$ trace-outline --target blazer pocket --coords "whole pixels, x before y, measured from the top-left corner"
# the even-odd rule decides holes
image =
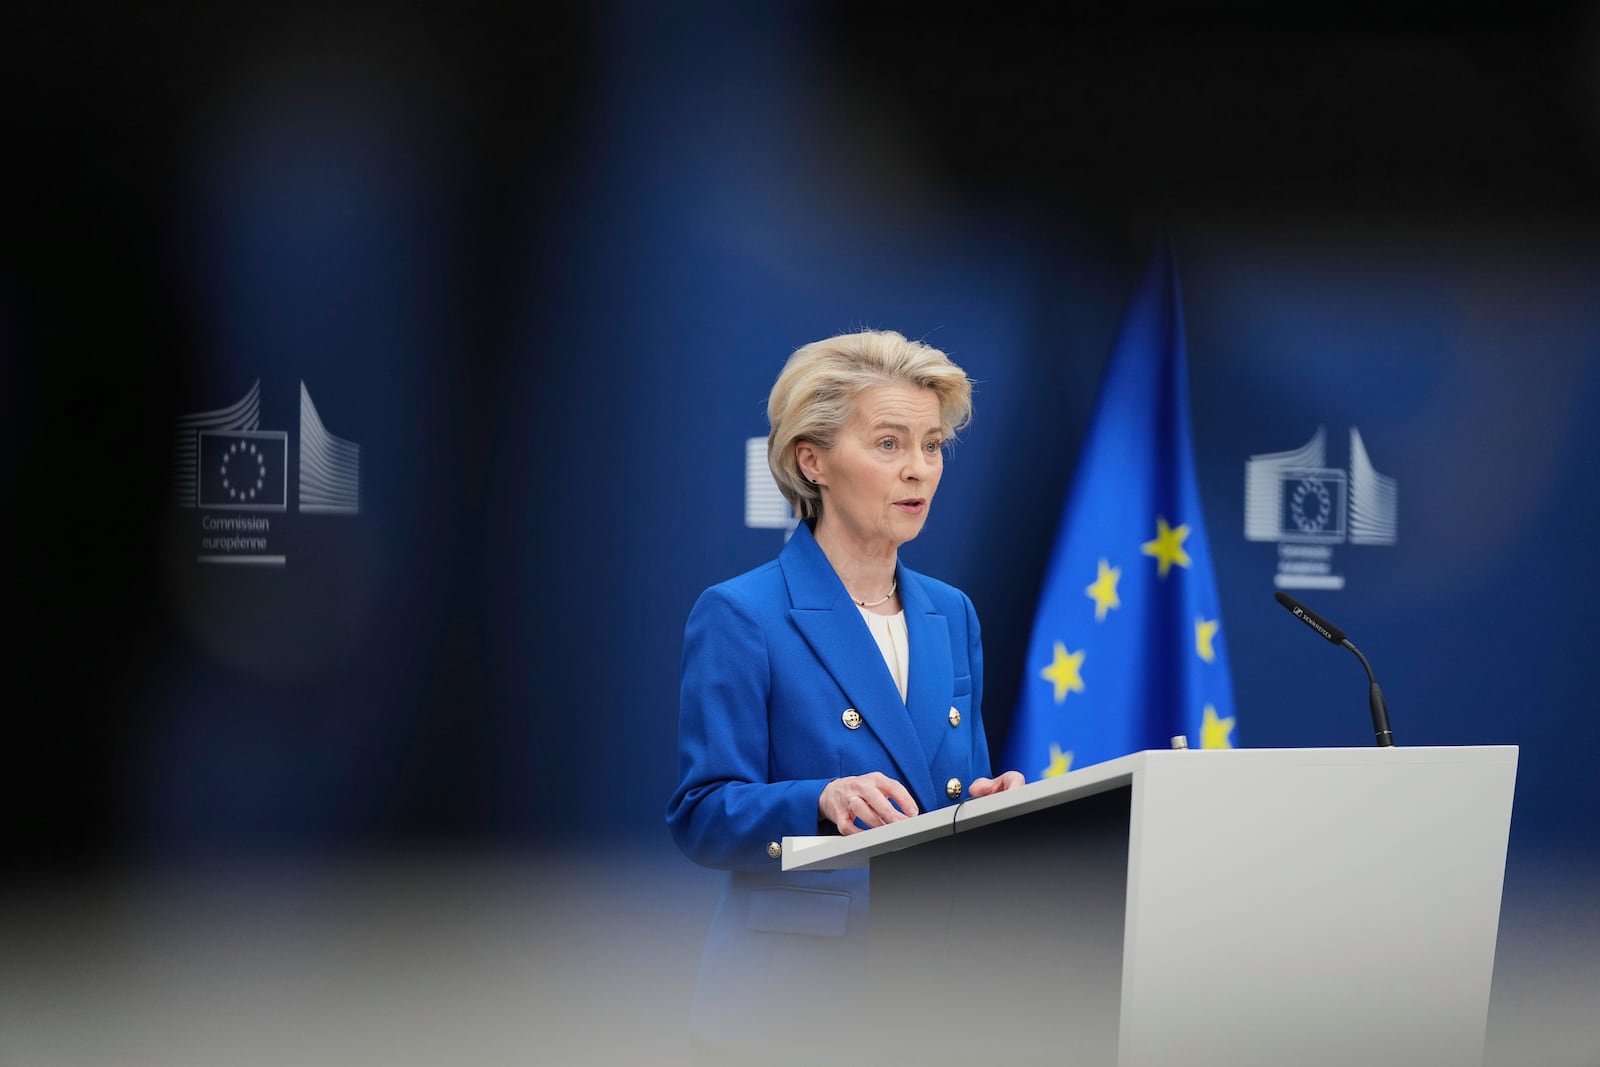
[[[972,684],[971,674],[965,675],[957,675],[953,677],[953,696],[959,698],[971,696]]]
[[[821,937],[841,937],[846,933],[851,896],[847,893],[786,887],[775,887],[752,890],[746,926],[755,931],[793,934]]]

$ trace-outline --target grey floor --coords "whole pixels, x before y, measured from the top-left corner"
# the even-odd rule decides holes
[[[153,1067],[283,1065],[671,1064],[703,1062],[710,1053],[690,1043],[683,1026],[697,958],[720,878],[668,855],[641,864],[618,857],[532,861],[422,860],[301,868],[262,864],[109,883],[35,885],[0,895],[0,1067]],[[1600,879],[1558,872],[1508,879],[1485,1055],[1488,1067],[1597,1067],[1600,1063]],[[773,1019],[773,1047],[801,1038],[803,1020]],[[1042,1062],[1021,1047],[997,1052],[999,1062]],[[1057,1061],[1070,1062],[1070,1039],[1055,1019]]]

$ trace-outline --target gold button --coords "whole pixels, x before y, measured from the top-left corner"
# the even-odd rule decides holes
[[[782,850],[780,843],[776,841],[768,843],[766,851],[769,857],[773,859],[777,859],[781,858]]]
[[[956,707],[952,706],[949,711],[948,717],[951,727],[958,727],[961,721],[961,716],[960,712]]]
[[[959,798],[962,792],[963,786],[961,781],[957,778],[950,778],[947,783],[946,790],[948,798],[954,800]]]
[[[857,730],[862,724],[863,718],[859,712],[853,708],[847,708],[842,715],[842,720],[845,726],[851,730]]]

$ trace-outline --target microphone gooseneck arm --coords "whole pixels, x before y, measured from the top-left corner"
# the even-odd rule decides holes
[[[1376,742],[1379,747],[1394,747],[1394,741],[1382,692],[1376,680],[1369,662],[1356,646],[1346,638],[1340,643],[1359,659],[1369,676],[1369,701]]]
[[[1395,743],[1390,727],[1385,700],[1369,662],[1354,644],[1347,639],[1343,631],[1309,609],[1287,593],[1279,591],[1274,594],[1276,601],[1313,631],[1331,643],[1347,648],[1360,660],[1369,678],[1369,702],[1376,740],[1378,747],[1393,747]]]

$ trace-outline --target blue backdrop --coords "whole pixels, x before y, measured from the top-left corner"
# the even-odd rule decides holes
[[[1255,747],[1370,744],[1359,666],[1310,640],[1271,600],[1278,547],[1244,538],[1245,462],[1328,433],[1330,467],[1346,467],[1349,428],[1400,490],[1397,544],[1335,548],[1344,589],[1304,597],[1347,630],[1378,667],[1401,744],[1521,744],[1513,852],[1560,848],[1595,858],[1600,797],[1587,757],[1596,742],[1595,598],[1600,337],[1591,122],[1549,104],[1565,82],[1509,79],[1490,117],[1398,77],[1380,17],[1319,52],[1292,18],[1178,47],[1195,27],[1172,12],[1141,36],[1117,17],[972,25],[946,12],[907,22],[822,4],[677,10],[623,4],[481,20],[265,13],[73,29],[32,24],[29,77],[71,86],[19,121],[31,211],[10,246],[3,294],[8,493],[24,636],[10,647],[6,784],[19,867],[57,858],[160,860],[281,849],[327,855],[420,839],[514,848],[579,839],[665,844],[661,810],[672,786],[680,627],[701,588],[773,557],[782,534],[743,527],[743,440],[764,433],[764,396],[789,350],[860,325],[893,328],[943,347],[977,379],[977,418],[953,454],[928,528],[905,557],[971,594],[985,626],[991,748],[1002,751],[1049,545],[1120,314],[1157,233],[1171,236],[1185,290],[1196,458],[1232,660],[1241,743]],[[180,416],[230,405],[261,380],[261,428],[294,431],[303,381],[330,431],[362,448],[362,512],[354,517],[282,515],[283,568],[207,567],[193,560],[194,513],[171,504],[172,433]],[[1465,87],[1458,38],[1414,16],[1408,66]],[[1466,16],[1468,33],[1533,66],[1565,25],[1542,15],[1503,41],[1488,16]],[[1491,122],[1526,153],[1524,166],[1481,147],[1474,123]],[[1256,61],[1262,33],[1295,70]],[[1298,110],[1283,94],[1349,106]],[[888,56],[872,44],[892,28],[903,36]]]

